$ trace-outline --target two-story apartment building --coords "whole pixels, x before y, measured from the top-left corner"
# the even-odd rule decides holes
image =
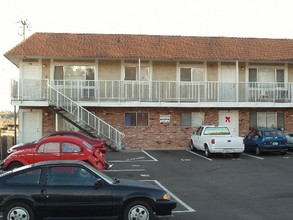
[[[224,124],[229,126],[235,135],[244,136],[252,127],[274,127],[289,131],[293,131],[293,89],[293,39],[274,39],[176,36],[91,34],[41,33],[35,33],[3,55],[20,69],[18,79],[12,79],[11,96],[12,105],[19,105],[19,143],[36,139],[48,132],[56,130],[86,128],[110,139],[118,146],[150,148],[188,147],[190,134],[200,124]]]

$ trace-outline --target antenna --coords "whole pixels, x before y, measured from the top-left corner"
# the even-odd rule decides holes
[[[31,23],[27,20],[29,19],[22,19],[16,23],[21,23],[21,27],[18,28],[22,28],[22,33],[19,33],[20,36],[23,36],[23,40],[25,40],[26,36],[26,30],[29,30],[30,32],[32,25],[31,27]]]

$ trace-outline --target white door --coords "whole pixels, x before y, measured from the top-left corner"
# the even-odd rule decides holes
[[[36,140],[40,138],[42,134],[41,125],[41,111],[24,111],[22,115],[22,142],[25,143],[30,142]]]
[[[22,80],[23,78],[22,90],[23,94],[22,95],[24,100],[32,100],[41,99],[41,93],[42,95],[41,88],[42,90],[41,74],[39,66],[28,65],[24,65],[23,67]]]
[[[222,110],[224,111],[219,111],[219,125],[227,126],[230,130],[231,134],[234,136],[239,136],[239,112],[237,111],[232,111]]]
[[[236,68],[232,66],[231,67],[225,66],[224,65],[221,69],[220,78],[220,101],[225,101],[229,102],[232,101],[236,101],[236,78]]]

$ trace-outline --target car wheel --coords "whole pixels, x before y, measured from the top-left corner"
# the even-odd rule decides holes
[[[19,167],[23,166],[23,164],[19,162],[12,162],[12,163],[8,165],[7,170],[12,170]]]
[[[283,155],[286,155],[287,153],[287,151],[285,150],[283,151],[281,151],[282,156]]]
[[[205,156],[207,157],[211,157],[211,154],[209,150],[208,146],[205,146]]]
[[[32,210],[30,206],[24,203],[16,202],[18,203],[13,203],[9,205],[5,208],[4,209],[3,215],[3,219],[8,220],[18,219],[25,220],[33,220],[35,219],[33,210]]]
[[[154,216],[153,211],[151,207],[148,203],[141,201],[134,201],[127,205],[123,215],[123,220],[153,220],[154,218]]]
[[[256,151],[255,152],[257,156],[260,156],[262,153],[259,147],[256,147]]]
[[[190,147],[191,152],[192,151],[195,151],[196,150],[193,143],[192,138],[189,143]]]

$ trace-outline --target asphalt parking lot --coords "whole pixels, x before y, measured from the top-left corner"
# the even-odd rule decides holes
[[[108,152],[106,157],[113,165],[112,169],[106,172],[111,176],[118,178],[122,178],[153,182],[168,191],[177,202],[177,206],[173,213],[174,217],[170,219],[179,220],[193,220],[197,219],[212,220],[225,220],[234,219],[257,220],[277,220],[293,220],[293,153],[289,152],[286,156],[278,153],[268,153],[260,157],[247,153],[242,154],[238,160],[229,155],[216,155],[210,159],[205,157],[202,152],[192,152],[188,150],[125,150],[120,152]]]

